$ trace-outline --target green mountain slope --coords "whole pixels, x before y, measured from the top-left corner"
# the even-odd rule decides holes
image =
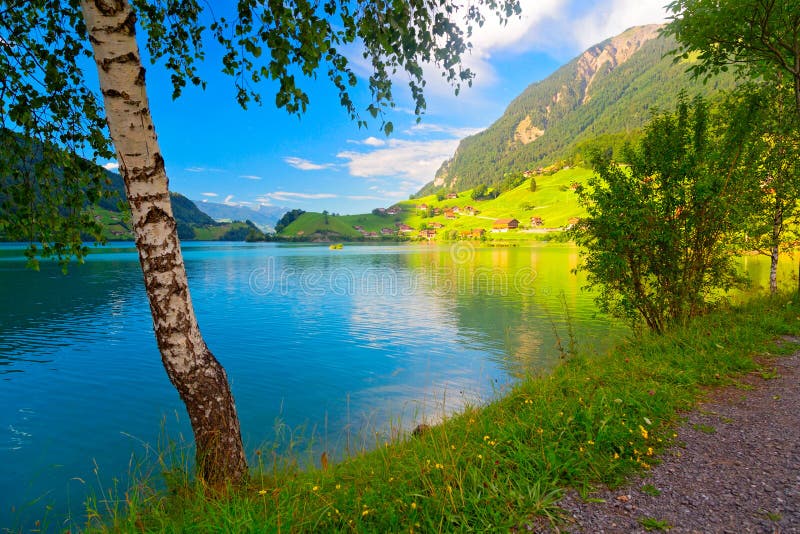
[[[659,36],[659,26],[651,25],[632,28],[589,49],[544,80],[531,85],[509,105],[503,116],[487,129],[462,141],[453,157],[442,165],[433,181],[424,187],[418,195],[423,196],[441,188],[463,192],[480,184],[494,185],[501,181],[505,173],[528,170],[572,157],[589,144],[617,148],[626,141],[635,137],[654,109],[668,109],[673,106],[680,91],[685,90],[689,96],[700,94],[708,95],[720,89],[733,88],[733,76],[722,76],[707,85],[691,80],[686,72],[687,62],[675,62],[665,54],[674,47],[674,41]]]

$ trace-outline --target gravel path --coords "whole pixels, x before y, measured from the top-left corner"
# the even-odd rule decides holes
[[[656,531],[669,525],[669,533],[800,533],[800,351],[789,357],[777,358],[764,364],[764,371],[750,374],[741,380],[747,387],[731,387],[712,391],[678,430],[677,445],[663,454],[663,462],[627,486],[611,491],[601,491],[590,496],[606,502],[586,503],[575,493],[568,493],[558,505],[566,511],[566,522],[560,527],[562,532],[617,533],[647,532],[645,525]]]

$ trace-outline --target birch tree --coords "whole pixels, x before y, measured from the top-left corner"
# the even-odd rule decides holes
[[[503,20],[520,12],[517,0],[481,0],[460,8],[445,0],[373,1],[364,2],[289,0],[239,0],[229,18],[212,13],[210,4],[189,0],[17,0],[0,3],[0,97],[3,150],[0,162],[4,186],[0,202],[0,234],[29,241],[31,262],[39,255],[81,259],[87,252],[81,241],[81,232],[99,233],[86,208],[104,194],[102,174],[89,170],[73,152],[93,158],[108,157],[113,146],[123,179],[156,337],[166,372],[186,406],[195,436],[198,475],[214,487],[242,482],[248,472],[235,405],[225,371],[204,342],[195,317],[169,195],[169,184],[148,103],[146,76],[139,40],[152,60],[170,71],[173,97],[178,97],[187,85],[204,86],[197,69],[209,42],[223,49],[223,71],[232,76],[241,106],[261,102],[260,81],[274,82],[276,106],[301,115],[310,103],[305,88],[321,72],[338,92],[340,103],[360,126],[368,119],[378,120],[387,135],[393,130],[383,113],[395,104],[391,81],[400,74],[406,76],[418,118],[425,112],[424,68],[434,66],[457,91],[472,80],[474,74],[460,64],[474,26],[483,24],[485,13]],[[372,99],[359,109],[350,94],[359,83],[342,48],[357,44],[372,70],[367,83]],[[95,59],[102,103],[75,62],[81,55]],[[34,161],[39,174],[21,162]]]

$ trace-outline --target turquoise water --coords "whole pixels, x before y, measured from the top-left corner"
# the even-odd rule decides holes
[[[397,430],[408,430],[422,420],[434,421],[468,403],[480,403],[502,392],[517,376],[554,365],[559,356],[558,341],[568,343],[567,313],[576,339],[587,348],[601,350],[626,330],[595,315],[590,294],[580,289],[584,282],[571,272],[578,260],[577,249],[569,245],[534,245],[511,248],[429,245],[348,246],[335,252],[323,246],[263,244],[191,243],[183,247],[193,300],[207,343],[228,371],[248,452],[274,445],[277,427],[304,437],[299,450],[340,455]],[[181,405],[161,366],[135,251],[124,242],[96,250],[84,265],[73,265],[65,277],[55,265],[43,264],[42,272],[28,272],[13,245],[0,248],[0,527],[29,528],[37,518],[54,528],[81,522],[84,500],[90,492],[101,498],[116,478],[123,488],[131,464],[148,465],[147,451],[162,446],[165,435],[178,440],[192,436]]]

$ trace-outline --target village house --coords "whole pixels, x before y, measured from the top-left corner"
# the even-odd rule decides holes
[[[477,229],[472,229],[471,234],[474,237],[481,237],[485,235],[486,231],[485,229],[481,228],[475,228]]]
[[[446,219],[456,219],[456,216],[455,212],[451,209],[447,209],[446,211],[445,209],[444,215]]]
[[[517,219],[509,218],[502,218],[494,221],[493,226],[493,232],[506,232],[511,229],[517,229],[519,226],[519,222]]]
[[[538,227],[543,226],[544,223],[542,218],[538,216],[533,216],[535,217],[531,217],[530,222],[531,226],[534,227]]]
[[[471,206],[466,206],[462,209],[466,215],[473,216],[479,213],[479,211],[473,207]]]
[[[384,235],[393,235],[394,233],[394,231],[392,229],[383,227],[381,230],[381,234]]]
[[[447,195],[447,199],[456,199],[458,198],[458,194],[454,192],[452,192]]]
[[[437,233],[436,230],[431,229],[428,229],[424,230],[420,230],[419,235],[421,238],[425,238],[429,240],[435,238]]]
[[[421,211],[424,211],[428,209],[428,205],[423,203],[424,204],[417,205],[417,209]]]
[[[395,215],[401,212],[401,208],[397,206],[392,206],[385,211],[389,215]]]
[[[402,223],[398,225],[398,231],[402,233],[408,233],[413,232],[413,228],[403,223]]]
[[[573,227],[580,222],[580,219],[576,217],[573,217],[568,220],[567,229],[569,229]]]
[[[440,229],[444,227],[444,226],[442,223],[438,222],[434,222],[430,224],[431,228],[438,229]]]
[[[353,228],[358,231],[363,231],[363,226],[359,225],[354,225]]]

